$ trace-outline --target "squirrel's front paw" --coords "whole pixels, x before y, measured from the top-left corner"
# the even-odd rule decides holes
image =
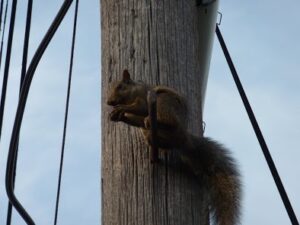
[[[123,121],[122,120],[124,117],[125,111],[123,109],[119,108],[115,108],[109,115],[110,120],[115,122],[119,121]]]

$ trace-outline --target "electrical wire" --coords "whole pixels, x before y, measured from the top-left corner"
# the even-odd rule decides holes
[[[2,24],[2,20],[3,8],[4,0],[1,0],[0,7],[0,30],[1,32]]]
[[[14,193],[13,182],[14,160],[16,156],[16,152],[18,144],[20,129],[23,117],[28,95],[32,80],[36,69],[46,49],[53,37],[63,19],[68,11],[69,8],[73,1],[74,0],[65,0],[62,5],[54,20],[48,30],[35,53],[31,61],[25,76],[24,82],[21,90],[20,99],[18,105],[11,137],[8,155],[5,181],[7,194],[10,201],[14,207],[27,224],[31,225],[35,224],[33,220],[21,204]]]
[[[6,23],[7,12],[8,6],[8,0],[6,0],[5,9],[4,15],[3,28],[1,39],[0,54],[0,70],[1,68],[2,62],[3,50],[3,46],[5,33]]]
[[[7,84],[9,75],[9,71],[11,55],[12,46],[14,31],[15,20],[17,5],[17,0],[13,0],[12,3],[11,14],[9,32],[7,46],[7,51],[6,55],[4,71],[3,78],[1,94],[0,111],[0,141],[1,139],[2,129],[4,113],[6,97],[7,88]]]
[[[6,22],[7,17],[8,5],[8,0],[6,2],[4,17],[3,28],[1,40],[0,53],[0,70],[1,68],[2,62],[3,50],[4,38],[5,34]]]
[[[54,220],[54,225],[57,225],[58,215],[59,201],[60,197],[61,185],[62,174],[65,148],[65,144],[67,128],[68,117],[69,107],[70,95],[72,79],[73,67],[74,51],[75,47],[76,33],[77,22],[78,14],[78,10],[79,0],[76,0],[74,16],[73,28],[72,41],[69,70],[68,83],[66,102],[65,110],[64,123],[61,152],[60,163],[58,181],[57,191],[56,202]]]
[[[298,221],[291,204],[280,177],[277,170],[274,162],[271,155],[258,124],[253,111],[247,97],[240,80],[232,60],[229,53],[222,35],[218,25],[216,27],[216,32],[218,39],[223,51],[234,80],[242,100],[256,135],[264,155],[272,175],[285,207],[291,222],[294,225],[299,225]]]
[[[29,40],[31,23],[32,11],[33,0],[28,0],[27,9],[26,24],[25,29],[24,40],[23,49],[22,64],[20,82],[20,93],[24,80],[24,79],[26,72],[27,62],[28,52]],[[16,154],[16,156],[13,163],[14,163],[13,176],[13,189],[15,186],[16,172],[18,156],[19,147],[17,147]],[[9,201],[8,206],[6,223],[7,225],[11,225],[12,213],[12,205]]]

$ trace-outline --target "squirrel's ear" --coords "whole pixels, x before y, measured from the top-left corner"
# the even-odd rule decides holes
[[[126,68],[123,72],[123,81],[129,81],[130,79],[130,75],[127,69]]]

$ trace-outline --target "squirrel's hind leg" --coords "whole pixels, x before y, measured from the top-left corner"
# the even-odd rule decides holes
[[[157,133],[157,142],[158,148],[169,149],[167,150],[175,148],[184,147],[186,142],[186,138],[184,134],[177,128],[163,129],[159,126],[159,122],[157,125],[158,126]],[[150,131],[148,127],[147,129],[143,129],[143,133],[146,140],[149,145],[152,145],[153,141],[152,140],[152,136]]]

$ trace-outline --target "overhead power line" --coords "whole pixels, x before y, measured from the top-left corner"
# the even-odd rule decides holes
[[[64,123],[61,152],[60,163],[60,165],[58,179],[58,183],[56,201],[55,212],[54,221],[54,225],[56,225],[57,224],[58,214],[59,203],[61,187],[61,183],[63,167],[64,157],[65,148],[65,144],[67,128],[68,117],[69,107],[70,95],[72,79],[73,67],[74,52],[75,48],[76,32],[78,13],[78,10],[79,0],[76,0],[74,16],[73,28],[72,41],[69,70],[68,83],[66,102],[65,110]]]
[[[60,9],[48,30],[36,51],[31,61],[25,76],[21,91],[20,97],[15,118],[9,149],[7,162],[5,182],[6,186],[6,191],[9,199],[12,204],[17,211],[27,224],[31,225],[35,224],[32,218],[25,209],[19,201],[14,192],[13,180],[14,168],[14,161],[16,157],[17,150],[20,131],[22,121],[26,104],[29,91],[34,74],[42,56],[57,30],[57,29],[68,11],[69,8],[73,1],[74,0],[64,0],[64,1]]]
[[[24,40],[23,49],[22,64],[20,82],[20,93],[21,91],[21,87],[22,87],[26,71],[27,65],[28,50],[29,42],[30,30],[31,24],[32,8],[33,0],[28,0],[27,8],[27,12],[25,29]],[[17,147],[16,154],[16,156],[13,163],[14,163],[13,176],[13,187],[15,186],[16,172],[17,167],[18,155],[19,147]],[[11,225],[12,213],[12,205],[9,201],[8,205],[7,214],[7,218],[6,223],[7,225]]]
[[[216,27],[216,33],[226,59],[236,85],[250,120],[258,140],[266,160],[280,195],[285,207],[291,222],[294,225],[300,225],[295,214],[292,206],[289,199],[282,182],[271,155],[258,124],[253,111],[247,97],[236,70],[222,35],[218,25]]]

